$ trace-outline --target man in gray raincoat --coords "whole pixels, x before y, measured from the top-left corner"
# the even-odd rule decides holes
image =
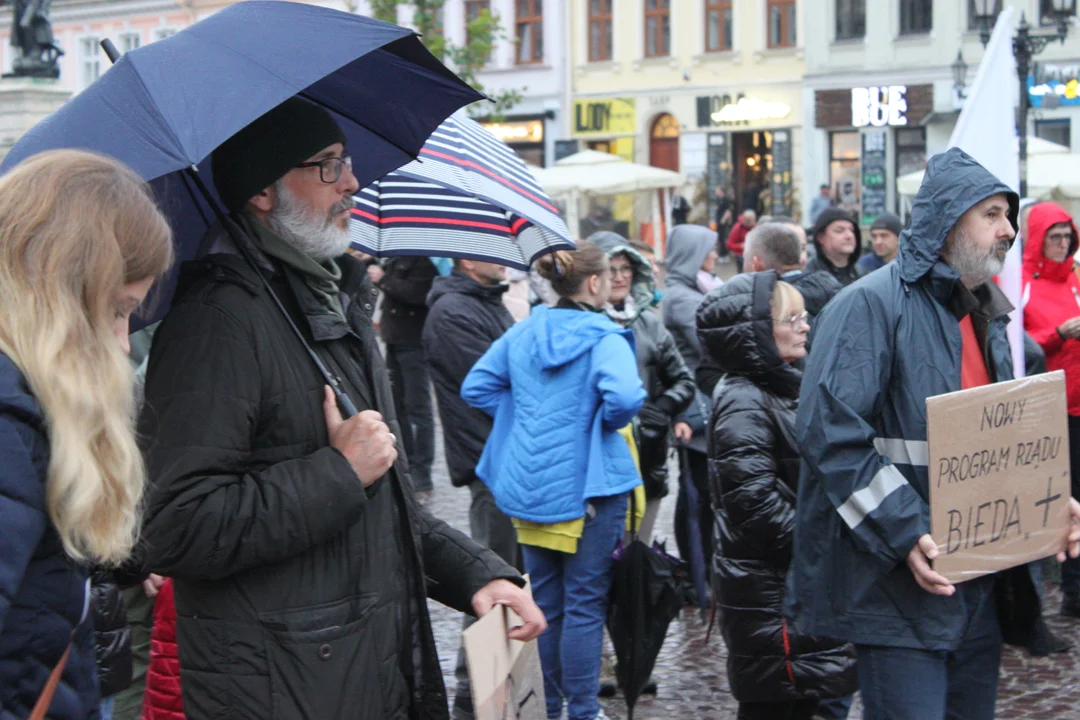
[[[937,549],[929,533],[928,487],[925,402],[927,397],[1013,378],[1006,327],[1010,305],[991,279],[999,272],[1016,231],[1018,196],[969,156],[955,148],[931,159],[913,209],[911,228],[903,233],[898,261],[852,285],[829,304],[816,322],[815,352],[810,355],[802,384],[796,431],[803,462],[786,610],[801,632],[851,641],[857,647],[861,690],[867,720],[991,719],[994,715],[1002,641],[1026,645],[1039,617],[1039,606],[1026,565],[954,586],[931,569]],[[1070,552],[1080,552],[1079,505],[1074,504]]]

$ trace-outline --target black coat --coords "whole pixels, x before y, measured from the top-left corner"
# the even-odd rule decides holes
[[[86,610],[89,571],[70,560],[46,508],[46,477],[49,459],[48,435],[43,412],[19,369],[6,355],[0,355],[0,480],[0,719],[11,720],[27,717],[70,642],[71,653],[53,697],[49,713],[50,720],[97,720],[99,699],[94,658],[93,622]]]
[[[485,286],[455,270],[451,275],[435,279],[428,298],[429,312],[423,333],[423,344],[435,389],[444,434],[446,458],[452,483],[456,486],[464,486],[476,479],[475,469],[492,427],[492,417],[468,405],[460,396],[461,384],[475,363],[500,336],[514,324],[514,319],[501,300],[507,289],[507,285]]]
[[[818,217],[810,233],[813,245],[816,251],[815,255],[809,259],[804,269],[806,273],[829,272],[845,287],[866,274],[865,270],[857,265],[862,252],[861,230],[858,223],[847,213],[839,208],[831,207],[824,210]],[[853,226],[856,243],[854,251],[845,267],[837,267],[827,257],[821,247],[818,236],[832,223],[839,220],[849,220]]]
[[[248,264],[235,254],[220,251],[184,268],[173,307],[157,331],[149,361],[141,426],[152,481],[143,536],[151,570],[174,578],[184,709],[187,718],[382,718],[447,718],[446,696],[425,600],[427,596],[468,613],[474,592],[496,577],[521,581],[517,573],[495,555],[436,518],[414,500],[403,459],[365,491],[343,454],[329,445],[323,408],[323,381]],[[400,438],[390,389],[370,317],[374,293],[359,262],[343,255],[341,289],[348,322],[324,308],[294,271],[280,266],[265,272],[310,343],[344,384],[359,410],[377,409]]]
[[[808,314],[808,321],[812,328],[817,316],[831,299],[844,288],[831,273],[823,271],[815,272],[804,272],[782,279],[796,288],[803,297],[805,308]],[[694,378],[702,392],[710,396],[724,373],[713,358],[707,355],[699,366]],[[809,351],[812,335],[806,346]]]
[[[436,268],[429,258],[420,256],[390,258],[384,266],[385,274],[378,286],[384,296],[380,321],[380,328],[383,341],[389,345],[420,346],[422,332],[428,312],[427,296],[438,273]]]
[[[790,563],[800,460],[795,438],[795,415],[801,373],[780,358],[772,334],[770,298],[778,276],[773,271],[739,276],[708,297],[698,313],[700,339],[725,374],[716,389],[709,442],[709,484],[716,519],[714,531],[713,583],[728,653],[728,675],[733,694],[739,701],[776,702],[804,698],[841,697],[855,690],[855,661],[850,647],[838,642],[795,633],[782,616],[786,572]]]
[[[112,571],[98,570],[92,575],[91,594],[91,607],[93,616],[97,666],[100,694],[102,698],[107,698],[127,688],[132,683],[133,669],[133,659],[131,643],[131,632],[119,586]]]

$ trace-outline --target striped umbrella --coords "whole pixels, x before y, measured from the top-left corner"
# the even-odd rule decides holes
[[[575,246],[556,208],[512,149],[470,119],[450,117],[437,129],[421,150],[419,159],[382,178],[356,194],[350,231],[353,248],[378,256],[418,255],[469,258],[525,269],[540,255]]]

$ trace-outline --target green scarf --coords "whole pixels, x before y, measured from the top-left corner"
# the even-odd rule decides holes
[[[237,214],[241,226],[252,240],[256,247],[265,254],[277,259],[298,272],[322,306],[344,319],[344,311],[340,300],[338,284],[342,276],[341,270],[333,260],[319,263],[292,245],[267,225],[257,219],[250,212],[244,211]]]

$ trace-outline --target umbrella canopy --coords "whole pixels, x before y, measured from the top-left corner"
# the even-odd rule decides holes
[[[678,615],[681,604],[679,585],[674,572],[678,561],[665,553],[658,544],[650,547],[635,537],[629,544],[616,549],[607,619],[607,626],[616,654],[616,675],[628,708],[628,719],[632,720],[634,706],[651,674],[671,620]]]
[[[350,229],[354,247],[377,256],[410,255],[434,255],[478,259],[526,269],[538,255],[575,247],[563,221],[522,160],[506,145],[470,119],[450,117],[435,132],[420,151],[420,160],[411,162],[359,192]]]
[[[679,173],[660,168],[632,163],[618,156],[592,150],[585,150],[557,161],[555,167],[539,170],[536,174],[536,179],[544,190],[553,196],[576,194],[583,196],[606,195],[680,187],[684,180]]]
[[[414,32],[368,18],[312,5],[274,0],[250,0],[226,8],[168,38],[127,53],[96,82],[25,134],[4,159],[0,173],[37,152],[57,148],[85,148],[115,157],[133,168],[151,184],[176,233],[180,260],[193,258],[214,216],[210,205],[182,170],[195,166],[213,194],[208,157],[212,151],[240,129],[294,94],[329,109],[344,130],[354,162],[353,169],[362,187],[415,158],[430,134],[450,113],[482,97],[431,56]],[[166,310],[171,289],[165,288],[159,308]]]

